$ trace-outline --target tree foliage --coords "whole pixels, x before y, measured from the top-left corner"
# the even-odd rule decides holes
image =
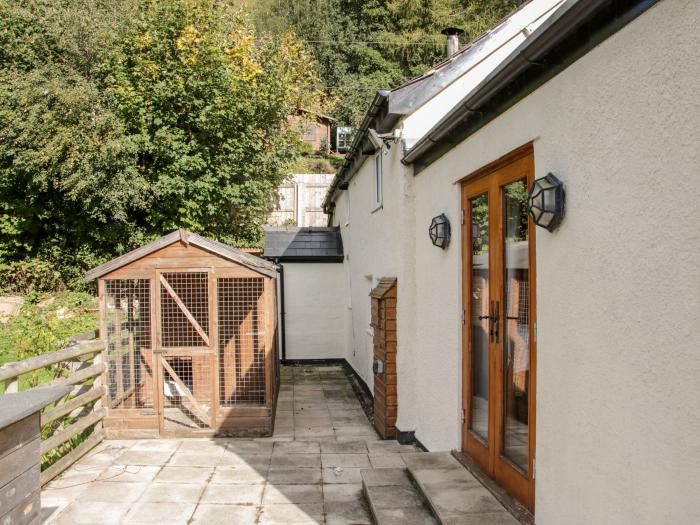
[[[445,57],[445,37],[439,33],[448,26],[464,29],[463,43],[470,41],[494,25],[518,4],[517,0],[248,0],[249,6],[254,9],[256,24],[263,30],[280,35],[291,29],[312,47],[330,112],[343,123],[358,125],[377,89],[395,87],[410,78],[422,74]]]
[[[0,0],[0,263],[35,258],[60,263],[64,274],[74,273],[181,226],[228,242],[255,243],[275,188],[286,175],[285,166],[297,158],[299,139],[289,128],[287,115],[316,95],[307,89],[314,81],[310,54],[291,34],[278,34],[275,39],[260,37],[240,11],[218,0],[30,0],[18,3]]]

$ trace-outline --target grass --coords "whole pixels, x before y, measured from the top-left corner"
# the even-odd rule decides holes
[[[27,297],[18,315],[14,316],[5,324],[0,324],[0,365],[9,362],[18,361],[59,350],[68,343],[70,337],[96,328],[98,324],[98,315],[96,299],[89,294],[82,292],[66,292],[55,295],[42,295],[34,294]],[[19,391],[37,386],[54,378],[56,372],[51,369],[43,369],[20,377]],[[0,392],[4,391],[4,385],[0,385]]]
[[[53,295],[30,294],[25,301],[18,315],[14,316],[5,324],[0,324],[0,365],[9,362],[18,361],[59,350],[66,345],[72,336],[98,328],[98,313],[96,299],[87,293],[66,291]],[[51,381],[66,371],[57,365],[42,369],[20,376],[19,391],[23,391]],[[45,469],[86,439],[94,429],[90,427],[60,446],[43,455],[41,459],[42,470]],[[46,439],[59,429],[64,428],[77,421],[78,417],[67,416],[43,427],[41,433],[42,439]],[[0,383],[0,393],[4,392],[5,385]],[[94,405],[94,401],[87,405],[86,410]]]

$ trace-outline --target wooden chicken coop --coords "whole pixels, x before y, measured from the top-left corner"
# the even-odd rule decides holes
[[[89,280],[98,279],[101,338],[106,341],[104,360],[107,366],[103,382],[108,388],[102,403],[109,410],[104,424],[108,437],[119,438],[173,436],[256,436],[272,434],[279,379],[279,361],[277,353],[276,265],[226,245],[183,230],[178,230],[89,271],[85,277]]]

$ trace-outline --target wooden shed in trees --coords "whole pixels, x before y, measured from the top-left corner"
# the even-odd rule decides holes
[[[226,245],[183,230],[177,230],[155,241],[123,255],[88,272],[85,277],[89,280],[97,279],[100,305],[100,335],[106,342],[104,361],[107,365],[104,380],[107,390],[103,403],[108,410],[105,426],[108,437],[143,437],[203,435],[244,436],[271,434],[279,380],[279,361],[277,353],[276,265]]]

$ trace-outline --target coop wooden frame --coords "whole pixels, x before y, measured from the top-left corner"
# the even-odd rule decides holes
[[[274,264],[194,234],[179,230],[88,272],[86,279],[97,278],[100,310],[100,338],[105,341],[103,384],[108,385],[102,403],[108,409],[104,424],[108,438],[122,438],[208,436],[270,436],[274,427],[274,412],[279,385],[279,364],[277,342],[276,288],[277,269]],[[198,288],[189,299],[181,298],[169,279],[187,280],[195,276]],[[164,335],[182,334],[182,327],[187,327],[191,343],[165,344]],[[176,398],[186,424],[181,425],[165,416]],[[184,362],[187,379],[182,379],[171,364]],[[178,319],[166,325],[164,310],[177,313]],[[223,290],[227,297],[219,297],[219,288]],[[196,300],[196,313],[189,312]]]

